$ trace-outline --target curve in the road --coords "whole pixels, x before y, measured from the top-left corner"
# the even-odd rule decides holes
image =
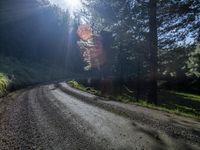
[[[86,149],[90,150],[99,149],[184,149],[198,149],[200,145],[192,143],[186,139],[177,139],[167,134],[161,130],[157,130],[154,128],[135,119],[123,116],[118,113],[113,113],[113,109],[105,108],[98,105],[89,103],[85,100],[79,99],[69,95],[58,88],[56,88],[52,85],[48,86],[43,86],[23,91],[18,92],[14,98],[6,98],[5,111],[1,114],[0,123],[0,149],[58,149],[70,149],[74,150],[79,149]],[[112,106],[117,109],[116,105]],[[112,105],[111,103],[107,105]]]

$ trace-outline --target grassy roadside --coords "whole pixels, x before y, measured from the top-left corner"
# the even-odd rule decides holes
[[[4,96],[7,92],[7,89],[10,83],[10,81],[6,75],[2,73],[0,73],[0,97]]]
[[[90,87],[86,87],[83,85],[74,80],[66,82],[72,87],[82,91],[86,92],[99,96],[101,96],[101,92],[97,90],[93,89],[95,88]]]
[[[93,94],[99,96],[105,97],[119,102],[136,104],[136,105],[145,107],[170,113],[186,117],[188,117],[196,119],[200,119],[200,95],[196,95],[188,93],[183,93],[171,91],[167,91],[163,90],[159,92],[158,97],[158,105],[156,105],[146,102],[148,101],[143,100],[135,101],[137,100],[127,94],[119,95],[102,95],[101,91],[95,90],[96,89],[90,87],[86,87],[76,81],[70,81],[68,82],[67,82],[70,86],[79,90]]]

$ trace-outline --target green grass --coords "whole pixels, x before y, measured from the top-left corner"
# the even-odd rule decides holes
[[[200,95],[198,95],[187,93],[176,92],[172,91],[167,91],[173,94],[175,94],[179,96],[184,97],[186,99],[188,99],[189,97],[190,100],[200,102]]]
[[[0,97],[4,96],[7,92],[7,89],[10,83],[10,81],[6,75],[2,73],[0,73]]]
[[[92,88],[88,88],[90,89],[93,89],[91,90],[87,90],[89,89],[83,85],[75,81],[69,81],[68,84],[77,89],[87,92],[113,100],[125,103],[131,103],[141,106],[149,108],[166,112],[176,114],[181,116],[193,118],[198,119],[200,119],[200,95],[197,95],[189,93],[184,93],[172,91],[161,90],[158,95],[158,104],[156,105],[143,100],[136,101],[136,100],[134,97],[124,93],[123,95],[102,95],[102,93]]]
[[[95,88],[90,87],[86,87],[74,80],[66,82],[72,87],[80,90],[86,92],[96,95],[100,96],[101,94],[101,92],[97,90],[93,89]]]
[[[114,100],[116,100],[122,102],[134,103],[134,104],[145,107],[162,111],[175,114],[182,116],[198,119],[200,119],[200,96],[188,93],[183,93],[168,91],[160,91],[158,95],[158,104],[156,105],[148,102],[144,100],[141,100],[137,101],[132,97],[125,94],[122,96],[115,96]]]
[[[162,90],[159,92],[158,99],[158,106],[161,107],[168,109],[168,111],[171,111],[177,114],[178,114],[191,117],[198,118],[200,119],[200,96],[195,94],[172,91],[168,91]]]

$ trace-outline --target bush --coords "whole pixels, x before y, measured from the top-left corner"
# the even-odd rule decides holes
[[[67,83],[72,87],[82,91],[90,93],[96,95],[102,95],[100,93],[102,92],[98,91],[91,87],[87,87],[81,84],[74,80],[69,81]]]
[[[83,91],[87,91],[85,87],[77,82],[78,81],[71,80],[73,81],[68,81],[68,84],[72,87]]]
[[[7,92],[8,87],[10,83],[10,81],[6,75],[2,73],[0,73],[0,97],[4,96]]]

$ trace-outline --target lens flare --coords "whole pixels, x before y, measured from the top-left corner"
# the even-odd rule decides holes
[[[85,25],[80,25],[77,31],[78,36],[79,34],[80,40],[79,42],[78,40],[78,45],[79,45],[84,62],[86,63],[85,70],[89,70],[93,68],[101,69],[100,68],[101,66],[105,64],[106,60],[105,53],[103,48],[102,39],[101,41],[101,36],[95,35],[93,35],[92,30],[92,28],[87,24],[83,24]]]
[[[84,25],[80,25],[78,28],[78,31],[77,32],[80,38],[85,41],[90,40],[88,39],[92,38],[93,35],[92,31],[92,27],[91,29],[90,25],[86,24],[82,24]]]

